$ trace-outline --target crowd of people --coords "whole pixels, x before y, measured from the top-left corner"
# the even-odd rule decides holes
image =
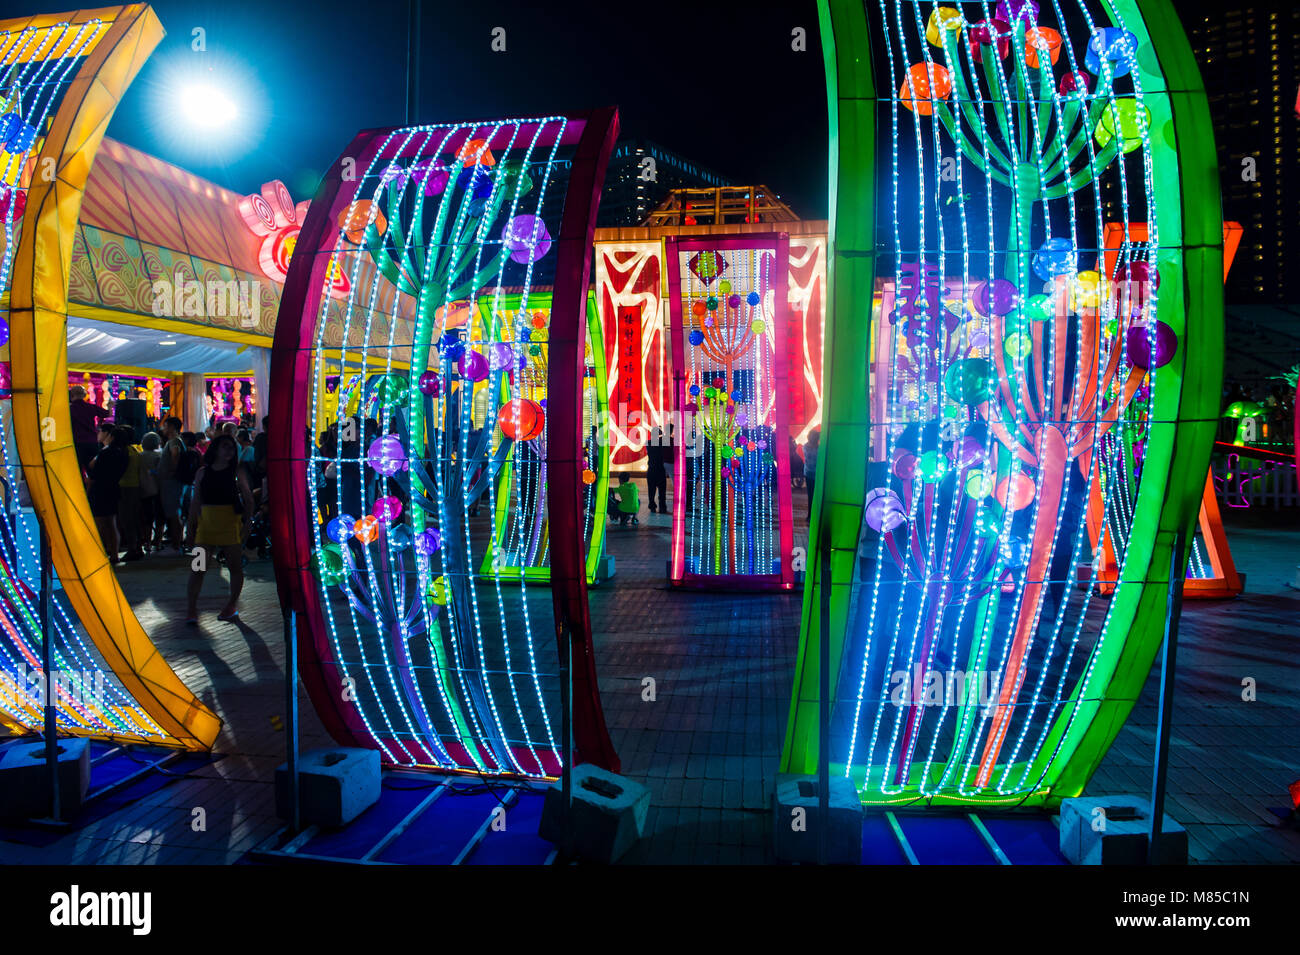
[[[191,573],[187,588],[187,623],[197,624],[197,602],[210,561],[224,562],[230,577],[229,598],[217,619],[236,620],[244,576],[245,548],[251,544],[265,554],[263,528],[269,504],[267,492],[267,419],[263,417],[261,430],[254,433],[252,417],[210,425],[201,433],[185,431],[179,417],[147,421],[143,435],[130,425],[113,421],[110,409],[89,403],[84,389],[77,385],[69,391],[73,440],[96,527],[110,562],[116,564],[143,560],[147,557],[191,557]]]

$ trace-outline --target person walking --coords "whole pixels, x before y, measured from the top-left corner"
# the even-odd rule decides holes
[[[647,464],[648,507],[651,513],[661,512],[665,514],[669,513],[666,497],[667,474],[665,464],[665,456],[668,452],[665,446],[665,433],[663,427],[656,427],[652,433],[650,442],[646,446]]]
[[[140,509],[142,496],[140,473],[140,447],[133,427],[121,424],[114,432],[115,438],[120,431],[126,442],[127,464],[119,482],[120,493],[119,498],[118,529],[121,536],[121,543],[126,552],[123,559],[127,561],[137,561],[144,558],[140,540]]]
[[[142,548],[146,550],[160,550],[163,545],[162,537],[165,524],[162,517],[157,469],[161,459],[161,441],[157,433],[150,431],[141,440],[139,458],[140,494],[140,538]]]
[[[162,425],[163,444],[160,450],[157,468],[159,492],[159,504],[169,543],[177,556],[183,553],[182,508],[182,495],[186,484],[180,471],[181,462],[186,449],[181,437],[182,420],[173,416],[165,419]]]
[[[803,466],[808,507],[807,520],[810,524],[813,505],[814,490],[817,473],[817,466],[820,430],[814,430],[809,434],[807,443],[804,448]]]
[[[92,404],[86,400],[86,389],[78,384],[69,390],[70,405],[69,410],[72,427],[72,436],[79,466],[84,474],[90,462],[99,451],[101,446],[96,428],[98,422],[109,416],[110,412],[105,408]]]
[[[119,511],[120,481],[128,463],[129,434],[115,432],[88,465],[90,480],[87,492],[92,514],[107,556],[111,563],[120,563],[117,521]]]
[[[195,480],[186,545],[200,550],[196,553],[187,587],[187,625],[197,625],[197,604],[208,563],[219,551],[225,560],[230,577],[229,599],[218,616],[219,621],[233,621],[239,616],[238,601],[244,582],[242,544],[247,533],[253,509],[252,494],[245,471],[238,463],[239,449],[233,437],[225,433],[216,435],[205,454],[203,463]]]

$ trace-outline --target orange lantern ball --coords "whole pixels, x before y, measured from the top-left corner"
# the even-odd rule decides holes
[[[997,484],[995,494],[997,500],[1004,501],[1007,509],[1014,511],[1018,511],[1027,507],[1033,502],[1036,491],[1036,486],[1034,480],[1023,472],[1018,472],[1003,479]]]
[[[370,222],[373,208],[374,224],[376,229],[381,236],[386,230],[386,219],[371,200],[361,200],[353,203],[341,212],[338,218],[338,224],[348,241],[359,245],[363,240],[366,229]]]
[[[356,522],[353,528],[354,535],[362,544],[368,544],[377,539],[379,528],[379,520],[372,515],[367,515]]]
[[[487,147],[487,140],[480,138],[468,140],[457,152],[457,158],[462,160],[464,166],[480,165],[489,167],[495,165],[495,160],[491,152]]]
[[[921,115],[927,116],[933,114],[933,101],[937,99],[944,100],[951,95],[953,88],[951,75],[947,68],[935,63],[922,63],[910,67],[906,79],[899,90],[899,97],[905,107]]]
[[[707,312],[707,304],[703,301],[696,301],[692,307],[692,311],[695,316],[700,318],[704,317]]]
[[[582,480],[585,485],[592,485],[596,480],[596,473],[590,469],[584,469],[582,473]]]
[[[506,436],[518,441],[532,440],[540,436],[544,430],[545,413],[540,404],[530,399],[517,398],[503,405],[497,414],[497,422],[500,429]]]
[[[545,312],[540,311],[533,313],[532,320],[533,327],[540,329],[546,327],[547,319]]]
[[[1027,65],[1032,68],[1039,68],[1039,51],[1046,51],[1051,64],[1055,65],[1059,58],[1063,40],[1060,33],[1049,28],[1041,27],[1034,27],[1025,32],[1025,55]]]

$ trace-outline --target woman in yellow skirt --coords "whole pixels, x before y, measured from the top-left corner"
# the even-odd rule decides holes
[[[188,524],[186,545],[192,550],[192,570],[187,589],[188,605],[187,624],[197,625],[197,604],[208,563],[219,549],[224,556],[230,576],[230,598],[217,619],[230,622],[238,617],[238,599],[243,586],[242,543],[247,534],[253,507],[253,499],[248,479],[238,462],[238,446],[234,438],[226,434],[218,434],[205,452],[202,466],[196,474]]]

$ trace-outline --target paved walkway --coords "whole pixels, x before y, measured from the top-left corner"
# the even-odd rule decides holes
[[[625,773],[652,789],[651,835],[626,859],[634,863],[758,863],[770,860],[768,800],[785,728],[801,606],[799,595],[679,594],[664,587],[669,519],[645,514],[638,528],[610,528],[608,551],[617,559],[617,579],[591,593],[603,702]],[[1231,545],[1251,591],[1236,602],[1187,604],[1179,660],[1177,724],[1170,771],[1170,812],[1190,829],[1193,858],[1199,862],[1300,862],[1300,832],[1281,830],[1268,808],[1284,805],[1287,785],[1300,774],[1300,594],[1286,587],[1300,558],[1300,528],[1265,525],[1233,529]],[[140,619],[179,674],[226,722],[216,749],[225,756],[119,812],[40,849],[0,842],[0,863],[220,864],[232,862],[280,826],[274,812],[272,771],[283,759],[283,650],[279,610],[268,561],[250,565],[240,626],[215,621],[222,600],[210,576],[200,630],[183,627],[185,561],[150,559],[120,572]],[[1097,794],[1148,790],[1156,700],[1154,673],[1135,712],[1089,788]],[[304,694],[300,702],[304,748],[329,744]],[[1243,677],[1256,680],[1256,701],[1241,700]],[[195,807],[206,810],[207,831],[192,831]],[[803,494],[796,493],[796,512],[802,522]],[[650,678],[654,700],[643,699]]]

